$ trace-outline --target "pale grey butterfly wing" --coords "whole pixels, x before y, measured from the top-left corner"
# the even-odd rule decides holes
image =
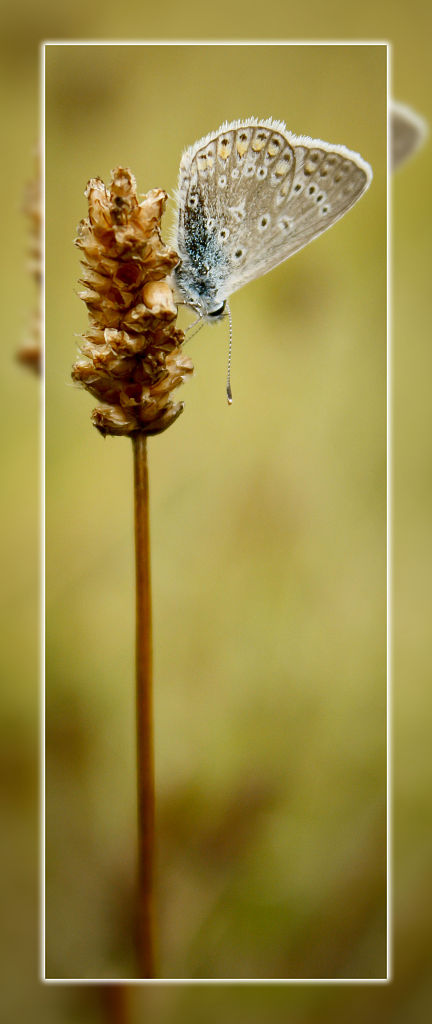
[[[391,100],[390,107],[390,149],[391,169],[395,170],[418,150],[427,136],[427,125],[423,118],[409,107]]]
[[[341,146],[333,146],[321,141],[292,135],[280,121],[250,119],[225,125],[215,133],[199,141],[184,154],[180,167],[178,195],[178,219],[176,245],[182,261],[175,274],[178,288],[185,301],[196,305],[205,317],[218,310],[230,295],[249,281],[268,272],[322,233],[348,211],[370,185],[372,174],[370,166],[358,155]]]

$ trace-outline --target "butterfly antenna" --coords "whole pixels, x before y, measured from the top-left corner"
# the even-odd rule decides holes
[[[230,307],[227,302],[226,309],[228,314],[229,322],[229,342],[228,357],[227,372],[226,391],[228,403],[229,405],[232,404],[231,377],[231,365],[232,343],[232,319]]]

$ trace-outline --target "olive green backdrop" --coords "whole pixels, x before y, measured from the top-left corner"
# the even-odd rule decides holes
[[[346,218],[307,250],[233,298],[233,407],[225,399],[227,325],[205,327],[188,345],[197,374],[182,390],[186,409],[174,428],[149,442],[154,613],[155,739],[159,877],[160,973],[169,978],[385,977],[385,606],[386,132],[386,46],[204,46],[48,47],[46,56],[47,564],[47,968],[48,977],[127,977],[134,973],[129,940],[135,846],[133,634],[134,616],[130,442],[101,439],[88,420],[94,402],[68,382],[76,332],[86,325],[86,311],[75,295],[80,256],[72,244],[75,226],[87,207],[82,192],[89,175],[108,179],[111,167],[120,162],[134,169],[141,192],[157,185],[174,191],[182,148],[225,120],[255,114],[286,119],[293,131],[347,144],[371,161],[376,178],[368,194]]]
[[[430,782],[426,704],[429,699],[429,590],[428,575],[430,422],[428,394],[428,325],[430,318],[428,255],[429,222],[424,198],[430,178],[430,148],[428,144],[419,156],[395,177],[393,201],[393,388],[394,448],[393,568],[394,842],[393,870],[395,935],[394,982],[389,986],[285,988],[182,988],[135,990],[132,1001],[133,1019],[177,1020],[264,1019],[306,1021],[331,1020],[424,1021],[430,997],[427,976],[428,920],[423,899],[430,855],[426,811]],[[6,1008],[43,1021],[111,1020],[98,988],[37,988],[37,865],[37,671],[39,626],[37,608],[38,423],[39,407],[36,383],[14,364],[13,355],[25,331],[35,292],[22,267],[27,228],[19,210],[24,184],[32,172],[32,149],[37,119],[37,45],[39,38],[113,37],[162,33],[172,37],[213,32],[195,7],[166,9],[156,25],[141,6],[119,25],[119,11],[114,6],[103,13],[75,4],[73,10],[60,10],[43,2],[36,7],[16,5],[5,12],[2,78],[7,97],[8,159],[3,161],[8,201],[3,206],[5,249],[4,277],[8,299],[4,310],[3,423],[4,477],[10,504],[3,535],[6,602],[2,612],[6,638],[2,647],[6,718],[1,747],[8,778],[6,792],[7,827],[3,866],[8,885],[4,906],[8,924],[8,941],[3,958],[8,980],[2,996]],[[424,3],[363,4],[362,12],[341,7],[280,9],[261,19],[258,11],[227,10],[220,4],[218,30],[225,27],[231,38],[277,34],[290,38],[389,38],[393,40],[393,92],[430,118],[428,45],[431,18]],[[191,345],[199,374],[183,391],[188,407],[175,429],[180,432],[191,413],[191,402],[203,378],[204,348],[211,344],[211,359],[221,356],[219,377],[211,364],[219,414],[234,415],[248,370],[244,355],[246,334],[241,330],[242,375],[235,352],[235,409],[225,410],[223,393],[225,341],[203,332]],[[278,270],[287,286],[296,262],[311,257],[314,248],[335,243],[331,261],[337,259],[336,237],[357,216],[364,218],[372,189],[352,213],[308,250]],[[62,746],[65,803],[67,787],[81,805],[85,783],[77,785],[77,744],[64,731]],[[88,460],[91,434],[84,409],[92,407],[86,395],[72,394]],[[71,699],[62,724],[71,723],[70,732],[81,737],[88,725],[73,711]],[[130,484],[126,442],[112,442],[108,459],[111,473],[115,449],[124,447],[124,488]],[[248,292],[268,284],[274,275],[235,296],[235,331],[239,339],[239,309]],[[174,153],[170,181],[142,181],[138,166],[133,167],[143,191],[150,184],[175,184],[178,157]],[[288,110],[276,111],[272,105],[271,114],[284,117],[295,131],[311,130],[313,126],[295,123]],[[80,330],[86,317],[75,299],[72,330]],[[58,345],[65,350],[70,345],[69,328],[59,326]],[[85,200],[74,195],[75,223],[85,210]],[[363,143],[345,135],[338,140],[358,148],[369,159]],[[83,172],[108,174],[112,161],[108,159],[102,168]],[[152,500],[156,501],[155,461],[152,457]],[[176,443],[174,430],[160,441],[168,447]],[[156,575],[155,519],[153,515],[153,568]],[[83,776],[88,779],[88,760],[95,760],[93,739]],[[180,148],[197,137],[195,130],[179,142]],[[75,276],[77,254],[72,252],[69,262]],[[82,849],[75,859],[87,864],[88,856]],[[129,497],[125,496],[124,523],[129,515]]]

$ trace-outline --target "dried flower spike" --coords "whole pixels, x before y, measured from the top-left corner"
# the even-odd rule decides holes
[[[133,435],[138,432],[152,436],[165,430],[182,412],[183,404],[172,401],[172,393],[193,370],[192,361],[182,353],[183,332],[175,327],[177,312],[168,276],[179,261],[178,255],[161,241],[160,222],[168,196],[160,189],[152,189],[138,202],[135,179],[130,170],[119,167],[112,171],[112,181],[107,188],[99,178],[89,180],[86,191],[89,215],[79,226],[76,244],[82,250],[84,271],[80,283],[84,286],[79,293],[89,310],[89,328],[81,337],[80,351],[71,376],[104,404],[93,411],[91,420],[102,434]]]

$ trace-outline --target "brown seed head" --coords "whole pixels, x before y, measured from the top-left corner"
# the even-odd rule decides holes
[[[89,310],[89,328],[81,337],[80,352],[72,370],[72,377],[104,404],[92,412],[92,422],[102,434],[130,435],[136,432],[155,434],[164,431],[182,412],[183,404],[173,402],[172,393],[194,369],[191,360],[182,353],[183,332],[175,327],[177,312],[168,276],[179,261],[178,255],[161,241],[160,223],[168,195],[160,189],[152,190],[138,203],[135,179],[129,169],[115,168],[108,188],[100,179],[91,179],[87,185],[88,217],[80,223],[76,243],[83,253],[80,296]]]

